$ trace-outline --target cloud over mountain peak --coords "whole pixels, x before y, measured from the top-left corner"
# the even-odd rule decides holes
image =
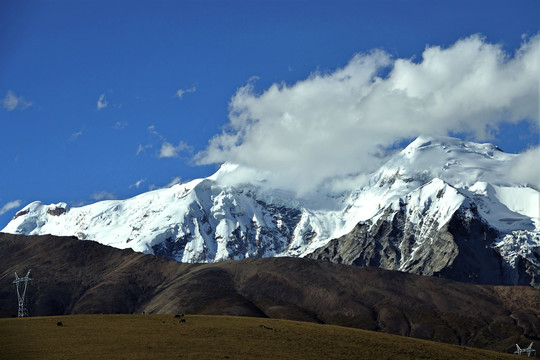
[[[307,78],[292,85],[274,84],[261,93],[257,93],[252,81],[237,91],[229,103],[229,126],[220,134],[211,139],[206,149],[195,157],[200,164],[220,163],[228,161],[246,165],[275,174],[276,185],[300,191],[309,191],[330,179],[353,174],[366,174],[380,165],[380,150],[391,147],[398,142],[424,134],[446,135],[456,133],[465,133],[478,140],[489,139],[504,122],[538,121],[538,80],[540,73],[537,57],[540,50],[540,35],[526,39],[514,54],[507,54],[500,45],[489,43],[478,34],[459,40],[449,47],[427,46],[418,62],[413,59],[393,59],[386,51],[378,50],[354,56],[346,66],[329,73],[316,72]]]

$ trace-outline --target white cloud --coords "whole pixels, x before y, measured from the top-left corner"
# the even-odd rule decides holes
[[[182,99],[184,94],[189,93],[193,93],[197,91],[196,87],[192,87],[188,89],[180,89],[176,91],[175,96],[176,97],[180,99]]]
[[[540,154],[540,146],[537,146],[526,151],[518,155],[511,165],[508,175],[510,180],[518,183],[531,185],[540,191],[540,168],[539,164]]]
[[[154,125],[150,125],[147,129],[151,136],[151,137],[158,138],[161,143],[160,150],[156,154],[158,158],[171,158],[178,157],[182,151],[193,151],[190,145],[183,141],[179,141],[178,145],[174,145],[168,141],[164,136],[157,131]],[[145,145],[139,144],[136,154],[137,155],[149,148],[153,147],[152,143]]]
[[[7,212],[15,208],[19,208],[21,206],[22,202],[21,200],[13,200],[15,201],[11,201],[3,205],[0,209],[0,215],[4,215]]]
[[[161,134],[157,131],[155,125],[151,125],[147,127],[148,132],[153,136],[157,137],[158,138],[162,141],[166,141],[166,138]]]
[[[167,142],[164,142],[161,147],[159,158],[164,158],[175,157],[178,155],[174,146],[171,144]]]
[[[83,133],[83,130],[81,130],[76,132],[75,132],[70,136],[69,141],[72,141],[70,142],[77,140],[79,136],[80,137]]]
[[[100,191],[91,195],[90,198],[96,201],[108,200],[112,200],[116,199],[116,196],[113,194],[109,192],[105,191]]]
[[[23,110],[28,108],[32,106],[32,102],[28,102],[22,97],[18,96],[17,97],[13,91],[9,90],[6,95],[2,101],[2,104],[4,108],[8,111],[12,111],[16,109]]]
[[[138,155],[143,152],[147,149],[152,148],[152,146],[151,144],[145,145],[139,144],[135,155]]]
[[[419,63],[409,59],[393,59],[386,52],[379,50],[357,55],[343,68],[327,73],[314,73],[308,78],[293,85],[275,84],[261,93],[256,93],[252,81],[237,91],[229,103],[229,123],[223,133],[211,139],[206,149],[196,155],[196,161],[200,164],[231,162],[270,172],[276,185],[301,191],[308,191],[330,179],[352,174],[364,174],[373,170],[381,161],[376,155],[380,149],[393,146],[396,142],[423,134],[446,135],[453,133],[467,133],[479,140],[488,139],[503,122],[538,121],[540,35],[529,39],[513,54],[508,54],[498,45],[487,43],[482,37],[475,35],[458,41],[448,48],[427,46]]]
[[[166,141],[164,143],[163,141],[158,157],[161,158],[165,158],[178,157],[180,152],[190,149],[189,145],[182,141],[179,142],[177,146],[175,146],[170,143]]]
[[[129,188],[133,188],[134,187],[138,189],[142,183],[143,183],[147,180],[145,179],[141,179],[139,180],[133,184],[129,186]]]
[[[153,190],[160,189],[169,188],[177,184],[181,183],[181,178],[177,176],[178,177],[173,178],[169,183],[164,186],[161,186],[161,187],[154,184],[150,184],[148,187],[148,188],[151,192]]]
[[[181,178],[177,176],[178,177],[176,177],[169,182],[165,187],[168,188],[180,183],[181,182]]]
[[[105,94],[101,94],[99,98],[98,97],[97,106],[97,110],[100,110],[107,107],[108,105],[108,103],[105,97]]]
[[[121,130],[127,127],[128,126],[128,122],[124,121],[118,121],[113,125],[113,129],[117,130]]]

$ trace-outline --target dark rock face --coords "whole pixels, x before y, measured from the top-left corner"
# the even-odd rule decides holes
[[[14,215],[13,219],[15,219],[21,216],[23,216],[29,213],[29,210],[22,210],[18,212]]]
[[[165,258],[173,260],[177,258],[182,258],[182,254],[185,247],[188,241],[189,236],[182,236],[175,239],[171,237],[166,238],[164,241],[153,246],[152,249],[155,255]]]
[[[66,209],[63,207],[61,207],[57,206],[57,207],[47,210],[47,213],[50,215],[55,216],[59,216],[65,213],[66,213]]]
[[[222,210],[218,215],[203,204],[213,203],[210,192],[201,192],[200,196],[202,204],[193,204],[190,211],[191,217],[184,227],[188,229],[179,230],[178,224],[170,229],[161,241],[151,247],[154,254],[173,260],[191,262],[204,262],[223,261],[223,258],[216,258],[216,244],[225,244],[227,257],[231,259],[240,259],[248,257],[267,257],[282,253],[286,251],[296,227],[301,220],[302,214],[300,210],[280,205],[270,204],[258,199],[253,193],[240,191],[231,192],[220,204]],[[246,218],[245,211],[237,205],[245,197],[254,199],[259,208],[260,218]],[[190,253],[185,247],[201,236],[204,240],[203,251]],[[233,223],[237,226],[230,226],[231,231],[226,235],[218,234],[217,228],[228,222]],[[183,256],[188,252],[187,258]]]
[[[481,220],[473,206],[472,210],[474,217],[466,216],[462,210],[456,212],[446,228],[446,233],[450,235],[454,243],[457,250],[456,256],[451,263],[441,269],[435,275],[455,280],[481,284],[504,285],[530,285],[530,279],[522,278],[518,283],[509,283],[507,278],[504,273],[505,263],[499,253],[493,249],[490,245],[499,235],[497,231]]]
[[[437,224],[431,223],[429,218],[423,219],[421,224],[412,224],[407,219],[406,213],[402,209],[395,211],[389,207],[377,222],[361,222],[348,234],[332,240],[326,245],[311,253],[308,257],[343,264],[378,267],[391,270],[398,270],[422,275],[443,277],[449,279],[479,284],[504,285],[532,285],[540,288],[538,281],[540,270],[536,265],[523,259],[518,265],[522,268],[510,268],[498,252],[490,246],[499,235],[497,231],[484,222],[473,207],[469,209],[461,208],[454,214],[448,223],[439,230]]]
[[[457,250],[452,238],[446,234],[440,234],[431,241],[442,250],[435,252],[435,246],[424,246],[421,253],[414,251],[417,239],[414,231],[411,231],[411,226],[405,226],[406,218],[403,211],[398,211],[393,214],[391,222],[387,220],[392,211],[390,207],[376,223],[369,221],[359,223],[351,232],[337,239],[332,240],[325,246],[318,249],[307,257],[350,265],[379,267],[384,269],[405,271],[425,275],[432,275],[443,268],[457,256]]]

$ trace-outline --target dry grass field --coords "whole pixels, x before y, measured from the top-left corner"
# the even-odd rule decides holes
[[[199,315],[187,316],[184,324],[172,315],[74,315],[27,318],[0,318],[0,358],[13,360],[46,359],[221,359],[462,359],[515,359],[515,355],[498,353],[477,349],[337,326],[275,319]]]

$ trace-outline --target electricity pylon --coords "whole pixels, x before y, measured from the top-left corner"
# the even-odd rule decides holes
[[[27,311],[25,299],[28,282],[32,280],[29,276],[30,272],[30,270],[29,269],[25,277],[19,278],[16,272],[15,273],[15,279],[13,282],[15,285],[17,290],[18,300],[18,317],[27,317],[28,315],[28,311]],[[19,284],[21,283],[24,282],[24,288],[21,295],[21,293],[19,288]]]

